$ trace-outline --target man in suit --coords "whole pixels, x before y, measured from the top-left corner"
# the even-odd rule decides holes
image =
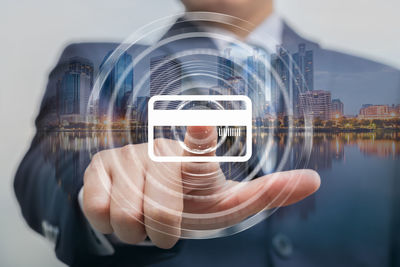
[[[116,149],[106,144],[101,148],[112,148],[97,154],[92,158],[80,149],[66,149],[66,145],[80,139],[82,133],[51,135],[48,130],[53,119],[54,109],[67,108],[55,106],[59,99],[66,99],[70,81],[74,81],[76,76],[86,77],[91,84],[92,72],[99,68],[107,53],[117,48],[117,44],[87,43],[70,45],[65,50],[57,66],[51,74],[48,86],[36,123],[38,131],[16,174],[15,189],[24,217],[32,228],[55,242],[56,256],[68,264],[80,266],[129,266],[156,263],[160,265],[239,266],[247,265],[258,266],[326,266],[361,265],[366,266],[387,265],[397,266],[399,262],[395,251],[399,249],[398,215],[386,216],[392,212],[387,210],[377,218],[368,218],[362,210],[346,221],[350,224],[372,221],[378,225],[392,225],[379,228],[382,238],[378,240],[375,235],[354,233],[350,228],[343,232],[347,225],[340,222],[329,222],[339,216],[342,209],[335,207],[337,214],[331,214],[328,205],[317,210],[310,225],[315,225],[314,230],[296,217],[295,213],[315,204],[315,197],[309,198],[290,208],[280,210],[269,219],[256,225],[250,229],[233,236],[207,240],[189,240],[179,241],[181,223],[186,223],[180,217],[143,202],[146,197],[153,199],[178,213],[191,208],[190,203],[164,193],[146,182],[164,171],[165,165],[157,165],[148,160],[145,145],[141,144]],[[398,71],[378,63],[321,48],[316,44],[302,38],[273,13],[272,1],[266,0],[248,1],[200,1],[184,0],[187,11],[206,11],[223,13],[238,17],[246,21],[246,27],[260,35],[273,36],[283,51],[295,51],[304,47],[313,51],[315,66],[315,80],[319,79],[318,84],[330,88],[343,88],[350,99],[359,94],[373,95],[376,87],[380,85],[385,95],[390,95],[394,102],[399,102],[400,75]],[[260,189],[263,193],[252,209],[245,212],[237,219],[221,218],[217,227],[210,222],[211,229],[229,226],[267,207],[294,203],[315,191],[319,185],[319,177],[314,172],[301,170],[275,176],[265,176],[250,182],[248,186],[227,200],[223,208],[239,204]],[[386,203],[381,205],[369,205],[370,209],[392,206],[398,207],[399,192],[395,188],[391,197],[367,194],[369,190],[360,192],[354,184],[345,184],[343,188],[349,202],[357,194],[367,203]],[[210,139],[214,129],[195,127],[190,129],[185,143],[190,147],[198,144],[191,142],[192,138],[212,140],[201,145],[210,146],[215,142],[215,137]],[[283,194],[283,198],[276,203],[271,202],[285,187],[278,182],[289,178],[299,180],[299,186]],[[135,175],[129,178],[136,188],[142,188],[141,194],[131,194],[130,187],[122,177],[121,169]],[[180,177],[181,186],[168,188],[179,193],[186,179],[180,172],[181,167],[168,165],[167,170],[174,170],[176,177]],[[250,40],[252,35],[226,25],[222,30],[233,33],[242,40]],[[331,194],[328,187],[323,193],[329,197],[328,203],[338,201],[342,196]],[[197,174],[203,173],[191,165],[184,165],[182,169],[188,169]],[[165,141],[159,143],[160,147],[171,147],[176,150],[175,145]],[[262,186],[272,180],[275,190],[267,190]],[[133,56],[146,48],[136,45],[132,52]],[[395,177],[396,171],[391,164],[387,176]],[[340,241],[352,243],[344,250],[338,245]],[[135,206],[123,206],[112,202],[120,196],[120,202]],[[371,243],[377,240],[384,245],[377,248]],[[197,43],[200,47],[214,46],[206,40],[204,46]],[[173,26],[169,32],[182,30]],[[207,204],[214,208],[218,206],[215,202]],[[296,168],[288,163],[285,169]],[[176,46],[171,48],[180,50],[183,46]],[[215,183],[220,176],[210,179]],[[218,187],[222,192],[227,187]],[[112,192],[119,192],[114,197]],[[206,165],[210,168],[220,168]]]

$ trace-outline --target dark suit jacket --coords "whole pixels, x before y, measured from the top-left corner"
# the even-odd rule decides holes
[[[55,120],[54,115],[59,96],[57,89],[71,59],[78,57],[92,61],[95,73],[109,51],[114,50],[118,44],[104,43],[81,43],[69,45],[63,52],[57,65],[50,74],[48,84],[36,122],[37,132],[27,153],[21,163],[15,176],[14,189],[24,217],[31,228],[55,241],[55,250],[58,258],[69,265],[84,266],[136,266],[154,263],[158,266],[338,266],[400,266],[400,233],[399,204],[400,190],[398,162],[398,136],[393,139],[393,146],[397,146],[392,156],[381,158],[377,164],[368,168],[369,158],[352,160],[354,144],[347,141],[344,152],[341,135],[338,149],[333,151],[330,146],[335,142],[334,137],[315,137],[314,143],[319,151],[313,149],[309,167],[318,169],[322,177],[322,188],[313,196],[293,206],[280,209],[267,220],[245,231],[233,236],[215,239],[180,241],[172,250],[126,245],[115,245],[116,254],[109,256],[96,255],[96,240],[77,203],[77,195],[82,185],[83,173],[90,160],[89,153],[83,148],[70,149],[74,142],[85,138],[84,133],[64,133],[50,126],[50,121]],[[393,68],[365,59],[325,49],[299,36],[285,24],[282,45],[289,51],[296,52],[299,44],[305,44],[307,49],[314,52],[314,89],[330,90],[333,94],[357,105],[374,98],[376,104],[383,103],[389,94],[394,103],[400,103],[400,73]],[[138,45],[132,54],[145,48]],[[345,162],[345,155],[352,162]],[[337,168],[338,162],[345,164]],[[366,146],[373,141],[367,140]]]

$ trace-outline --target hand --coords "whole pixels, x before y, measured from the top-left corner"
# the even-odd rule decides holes
[[[147,144],[129,145],[119,148],[102,151],[95,155],[84,173],[83,210],[92,227],[105,234],[115,233],[121,241],[131,244],[136,244],[142,241],[148,236],[155,245],[161,248],[171,248],[178,240],[182,232],[188,230],[215,229],[230,226],[264,209],[287,205],[297,202],[316,191],[320,184],[319,174],[311,170],[299,170],[277,173],[260,177],[252,181],[239,183],[225,178],[218,163],[185,163],[155,162],[148,158]],[[217,141],[217,134],[214,127],[193,126],[188,128],[185,138],[185,143],[188,147],[203,150],[214,146]],[[166,139],[155,139],[155,152],[162,154],[191,155],[176,141]],[[205,156],[213,156],[216,151],[211,151]],[[186,216],[188,214],[200,215],[198,217]],[[213,215],[200,217],[202,214]]]

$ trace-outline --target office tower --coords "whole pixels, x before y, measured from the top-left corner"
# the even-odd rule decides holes
[[[64,74],[62,78],[57,84],[58,94],[57,92],[58,102],[58,111],[61,121],[74,122],[82,122],[86,121],[87,107],[93,83],[93,64],[89,61],[87,59],[74,57],[69,61],[67,70]]]
[[[90,77],[83,73],[66,72],[63,77],[61,84],[60,105],[60,115],[75,115],[76,116],[70,116],[68,120],[76,122],[83,121],[85,120],[86,112],[91,90],[90,81]],[[64,120],[66,117],[64,116]]]
[[[331,118],[332,109],[331,94],[329,91],[319,90],[315,90],[313,91],[308,91],[299,94],[299,108],[300,116],[306,116],[314,118],[318,118],[322,120],[327,120]]]
[[[332,118],[338,118],[343,116],[344,114],[344,106],[343,102],[339,99],[333,99],[332,102]]]
[[[106,117],[108,110],[111,105],[113,106],[113,119],[123,118],[125,114],[126,110],[126,102],[125,100],[126,96],[131,94],[133,90],[133,86],[134,74],[132,66],[132,56],[124,52],[118,59],[114,65],[114,66],[108,75],[101,89],[99,99],[99,112],[101,116]],[[100,71],[101,71],[105,62],[109,57],[113,51],[110,51],[105,57],[102,62],[100,66]],[[112,97],[115,91],[115,98],[113,102]]]
[[[293,102],[293,106],[295,114],[298,115],[298,109],[299,93],[308,90],[313,90],[314,75],[313,64],[314,66],[313,57],[313,51],[309,50],[306,50],[306,45],[303,43],[298,45],[298,52],[293,54],[292,59],[293,57],[293,66],[292,64],[293,72],[293,77],[292,81],[293,83],[292,87],[293,93],[292,92]]]
[[[78,57],[74,57],[69,60],[68,69],[68,71],[76,73],[83,73],[90,77],[90,83],[92,86],[93,82],[93,63],[89,60],[85,58]]]
[[[243,94],[249,95],[253,101],[255,106],[258,108],[264,108],[266,103],[266,73],[265,58],[260,51],[256,49],[253,55],[247,58],[246,63],[247,70],[246,72],[247,84],[247,88],[242,88],[246,92]]]
[[[70,62],[66,61],[57,65],[51,72],[47,87],[52,89],[50,90],[46,90],[46,95],[45,100],[46,102],[42,104],[47,107],[46,108],[48,115],[46,116],[38,122],[41,125],[46,126],[58,126],[60,122],[60,117],[61,111],[60,104],[61,84],[64,74],[68,71],[69,63]]]
[[[293,78],[294,85],[294,89],[299,89],[301,92],[305,90],[313,90],[313,72],[314,74],[313,67],[314,63],[313,62],[313,50],[306,50],[306,45],[303,43],[299,45],[298,52],[293,54],[293,60],[295,64],[293,64],[293,70],[294,80]]]
[[[80,73],[66,72],[63,77],[62,82],[61,88],[60,103],[60,113],[64,115],[67,114],[75,114],[79,112],[79,79]]]
[[[271,65],[272,69],[271,76],[271,101],[276,113],[279,115],[291,115],[290,113],[298,117],[299,113],[299,93],[314,89],[313,52],[312,50],[306,50],[306,44],[299,44],[298,52],[295,53],[291,56],[289,52],[279,45],[277,48],[277,52],[271,56]],[[288,98],[286,104],[283,98],[283,91],[286,92]],[[286,105],[290,108],[291,109],[287,109]]]
[[[182,74],[181,63],[174,59],[170,59],[166,56],[162,55],[163,56],[157,56],[150,59],[150,97],[157,95],[179,95],[181,92]],[[176,109],[180,102],[178,101],[166,101],[164,102],[156,102],[154,108],[157,109]]]
[[[179,95],[181,92],[181,73],[182,75],[181,65],[178,61],[174,59],[170,59],[166,56],[158,56],[150,59],[150,97],[156,95]]]
[[[284,91],[290,99],[291,85],[291,64],[290,55],[287,50],[280,46],[277,46],[277,53],[271,56],[271,66],[272,70],[270,76],[271,74],[271,100],[273,109],[275,113],[279,116],[287,115],[286,105],[289,105],[289,103],[285,103],[283,96]]]
[[[218,65],[217,70],[218,68],[218,85],[222,88],[228,87],[227,82],[227,81],[234,76],[235,76],[234,63],[234,59],[232,53],[232,49],[230,48],[226,48],[223,52],[223,56],[218,57]]]

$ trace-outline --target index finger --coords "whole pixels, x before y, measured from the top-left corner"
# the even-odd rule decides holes
[[[205,191],[215,187],[225,180],[225,178],[217,162],[183,162],[181,167],[182,169],[182,181],[184,188],[184,192],[187,193],[193,190],[200,190]],[[196,156],[200,157],[205,156],[216,156],[216,152],[218,137],[216,127],[212,126],[188,126],[184,141],[185,147],[183,154],[185,156]]]

